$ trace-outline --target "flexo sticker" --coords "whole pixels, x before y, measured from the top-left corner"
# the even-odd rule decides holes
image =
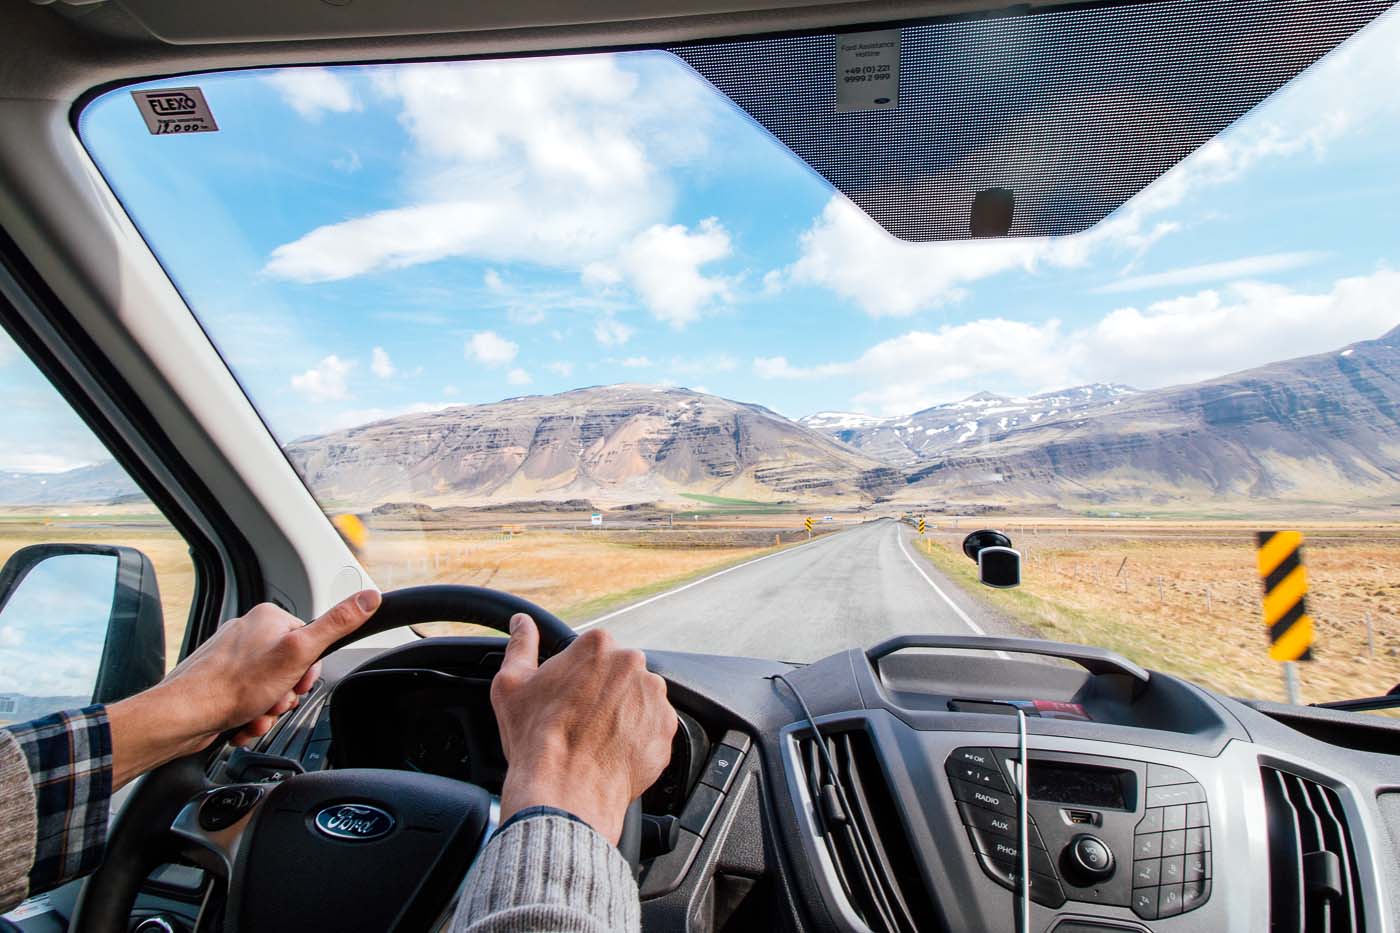
[[[156,135],[170,135],[217,131],[218,127],[214,120],[200,87],[186,87],[135,91],[131,92],[139,110],[151,134]]]
[[[900,30],[890,30],[840,35],[836,39],[836,109],[838,113],[895,109],[898,103]]]

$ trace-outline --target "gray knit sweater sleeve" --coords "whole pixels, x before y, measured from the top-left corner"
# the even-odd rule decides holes
[[[26,757],[17,741],[8,731],[0,730],[0,912],[6,911],[23,900],[28,892],[29,874],[34,863],[37,826],[35,794]]]
[[[601,933],[640,931],[639,892],[630,867],[615,847],[588,825],[562,816],[545,814],[514,821],[488,842],[468,875],[452,926],[451,933]]]

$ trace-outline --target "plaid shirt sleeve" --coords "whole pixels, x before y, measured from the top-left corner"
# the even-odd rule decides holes
[[[37,835],[35,858],[29,877],[29,894],[36,894],[90,872],[100,864],[105,850],[112,782],[112,752],[110,726],[104,705],[95,705],[77,711],[61,712],[7,728],[16,740],[27,761],[36,799]]]

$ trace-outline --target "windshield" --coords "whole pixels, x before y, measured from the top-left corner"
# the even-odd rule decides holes
[[[1202,148],[1165,156],[1137,196],[1130,185],[1073,236],[976,239],[889,235],[867,195],[810,166],[700,74],[704,54],[645,51],[510,60],[242,71],[157,81],[137,88],[199,88],[217,131],[155,134],[129,87],[101,95],[81,113],[82,140],[327,515],[337,518],[381,587],[450,581],[508,590],[635,645],[804,661],[906,632],[1029,636],[1096,645],[1237,696],[1283,698],[1282,665],[1271,656],[1258,553],[1260,532],[1301,531],[1314,656],[1296,669],[1304,702],[1383,693],[1400,678],[1400,378],[1400,103],[1386,89],[1400,81],[1400,19],[1387,13]],[[1022,586],[1006,591],[980,587],[962,539],[982,527],[1001,530],[1022,555]],[[1107,158],[1084,146],[1059,154],[1070,170]],[[940,51],[906,40],[901,68]]]

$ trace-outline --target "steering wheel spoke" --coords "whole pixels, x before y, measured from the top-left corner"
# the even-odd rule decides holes
[[[269,787],[263,784],[240,784],[215,787],[198,794],[183,807],[171,825],[171,833],[182,842],[182,853],[202,867],[227,881],[231,878],[243,838],[256,813],[266,798]]]

